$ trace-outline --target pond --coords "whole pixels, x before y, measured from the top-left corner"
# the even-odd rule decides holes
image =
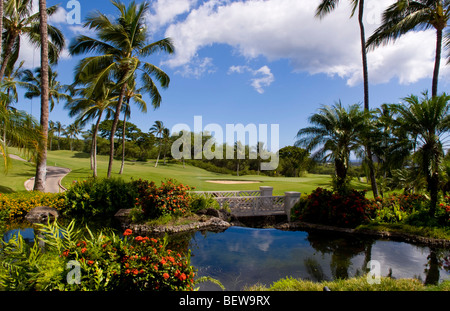
[[[275,281],[288,276],[316,281],[331,280],[338,278],[346,278],[368,273],[366,267],[369,260],[379,260],[382,276],[390,276],[394,278],[416,278],[428,283],[435,283],[450,279],[449,267],[443,264],[443,259],[450,255],[450,250],[437,249],[400,242],[362,238],[348,235],[339,235],[334,233],[295,231],[284,231],[273,229],[255,229],[239,227],[231,227],[222,233],[200,232],[195,233],[191,239],[189,247],[192,253],[191,263],[199,270],[199,276],[210,276],[221,281],[227,290],[242,290],[245,286],[259,283],[270,285]],[[200,290],[220,290],[217,285],[210,283],[204,283],[200,285]]]
[[[242,290],[246,286],[258,283],[269,285],[278,280],[288,276],[316,281],[331,280],[338,278],[348,278],[368,273],[367,262],[374,259],[380,263],[381,276],[390,276],[394,278],[416,278],[425,283],[435,284],[450,279],[449,262],[450,250],[387,240],[365,238],[349,235],[315,231],[285,231],[274,229],[256,229],[241,227],[231,227],[222,232],[201,231],[172,235],[169,248],[191,249],[191,263],[198,271],[198,276],[209,276],[218,280],[225,286],[226,290]],[[20,229],[21,235],[31,243],[34,238],[33,228]],[[210,282],[200,283],[200,290],[221,290],[218,286]],[[6,232],[3,238],[7,241],[18,229]]]

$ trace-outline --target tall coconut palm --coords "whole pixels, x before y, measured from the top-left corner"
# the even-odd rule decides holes
[[[41,68],[37,67],[34,72],[28,69],[23,71],[22,81],[26,83],[21,84],[27,90],[24,95],[26,98],[30,99],[41,96]],[[55,100],[58,104],[61,99],[70,100],[70,96],[64,92],[68,87],[62,84],[57,80],[58,76],[57,71],[54,71],[50,65],[48,74],[49,80],[49,91],[50,111],[54,110]]]
[[[366,43],[364,20],[364,10],[365,0],[350,0],[352,8],[351,16],[352,18],[358,9],[358,20],[360,31],[360,37],[361,51],[363,75],[364,93],[364,108],[367,114],[370,110],[369,99],[369,88],[368,67]],[[366,146],[366,152],[367,158],[366,158],[369,168],[369,176],[373,193],[376,198],[379,194],[378,187],[377,185],[373,160],[372,151],[370,146]],[[316,11],[316,17],[322,18],[334,10],[339,5],[339,0],[322,0]]]
[[[35,177],[34,190],[39,191],[45,191],[46,182],[47,158],[48,127],[49,117],[49,83],[48,70],[49,54],[47,12],[46,0],[39,0],[39,22],[41,50],[41,68],[42,72],[41,77],[41,106],[40,125],[42,136],[37,152],[36,163],[36,173]]]
[[[450,130],[450,95],[443,94],[440,96],[429,98],[426,91],[422,98],[412,95],[403,99],[407,105],[398,104],[395,107],[400,116],[401,123],[405,130],[410,134],[411,140],[417,141],[418,147],[414,156],[418,161],[424,175],[427,181],[427,188],[430,194],[431,202],[430,215],[434,216],[438,198],[440,165],[444,156],[443,143]]]
[[[60,144],[61,132],[63,132],[65,127],[64,128],[64,124],[63,126],[60,121],[56,121],[55,126],[55,130],[58,134],[58,150],[60,150]]]
[[[3,40],[2,61],[0,71],[0,80],[2,80],[8,67],[13,67],[18,58],[21,44],[21,36],[25,35],[30,42],[36,46],[41,46],[42,42],[40,29],[41,17],[39,12],[33,14],[33,0],[5,0],[4,5],[3,26]],[[48,58],[52,63],[56,63],[61,52],[65,44],[65,40],[61,31],[55,27],[46,24],[46,40],[48,47]],[[56,5],[45,9],[46,16],[52,16],[57,10],[59,6]],[[41,9],[41,2],[38,7]]]
[[[352,105],[346,110],[342,105],[340,101],[331,107],[327,106],[321,107],[318,112],[312,115],[309,119],[312,126],[304,128],[298,131],[295,146],[300,147],[305,147],[309,153],[317,147],[319,148],[312,154],[313,159],[318,160],[333,160],[335,168],[335,186],[336,190],[345,190],[348,179],[347,174],[351,152],[359,151],[360,147],[360,133],[364,130],[365,124],[366,114],[360,109],[359,105]]]
[[[444,31],[448,26],[448,22],[450,18],[450,1],[446,0],[419,0],[415,1],[409,0],[399,0],[387,8],[383,14],[382,24],[370,37],[367,42],[367,47],[374,48],[380,45],[389,43],[398,39],[403,35],[414,30],[423,30],[435,28],[436,32],[436,43],[435,60],[432,84],[432,97],[437,96],[438,92],[438,83],[442,50],[444,35]],[[450,36],[448,28],[446,36]]]
[[[124,116],[122,134],[122,160],[120,169],[118,174],[122,174],[123,172],[125,160],[125,148],[126,126],[126,120],[130,117],[131,113],[131,109],[130,102],[131,98],[137,104],[141,112],[146,113],[147,111],[147,107],[146,102],[142,99],[142,95],[140,93],[140,89],[136,91],[136,80],[134,79],[129,81],[125,94],[125,100],[124,98],[125,103],[123,107]]]
[[[160,156],[162,144],[162,140],[165,127],[162,121],[157,120],[154,124],[150,129],[150,133],[154,135],[158,140],[159,147],[158,152],[157,161],[156,159],[155,167],[157,167]]]
[[[76,55],[84,53],[96,52],[100,55],[84,58],[76,68],[75,79],[80,80],[92,77],[91,93],[97,91],[107,79],[114,78],[120,89],[120,93],[110,135],[110,150],[107,177],[111,176],[114,153],[114,137],[119,119],[128,81],[132,80],[139,69],[143,85],[143,90],[151,95],[153,106],[159,106],[161,102],[161,96],[152,78],[156,79],[163,88],[167,88],[170,80],[167,74],[156,66],[141,59],[159,51],[174,53],[174,47],[170,39],[166,38],[152,43],[148,43],[149,34],[148,29],[145,25],[145,17],[150,7],[148,1],[138,5],[133,1],[127,6],[120,2],[113,0],[112,4],[119,10],[119,16],[115,21],[111,21],[108,16],[98,11],[88,16],[85,26],[96,31],[98,39],[82,36],[77,37],[70,47],[71,54]]]
[[[166,165],[166,160],[167,148],[170,141],[170,130],[167,128],[166,127],[163,131],[163,143],[164,147],[163,152],[163,160],[164,158],[163,164]]]
[[[85,97],[86,89],[74,90],[74,95],[81,96],[69,101],[64,108],[69,109],[69,116],[73,117],[77,116],[76,122],[83,124],[91,120],[96,120],[92,134],[91,151],[91,168],[93,171],[93,177],[97,177],[97,137],[99,126],[105,112],[107,113],[106,117],[108,118],[113,115],[113,108],[117,103],[118,96],[113,95],[113,85],[110,83],[105,84],[101,92],[97,92],[90,97]]]

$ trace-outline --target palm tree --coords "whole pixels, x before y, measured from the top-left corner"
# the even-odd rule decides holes
[[[438,82],[442,49],[444,32],[450,18],[450,1],[446,0],[419,0],[415,1],[407,0],[399,0],[387,8],[383,14],[382,24],[367,41],[367,47],[374,48],[382,44],[387,44],[398,39],[403,35],[414,30],[424,30],[434,28],[436,31],[436,41],[435,62],[433,74],[432,89],[432,97],[437,96],[438,92]],[[450,36],[448,30],[446,36]]]
[[[58,134],[58,150],[60,150],[60,144],[61,132],[64,131],[64,125],[62,125],[60,121],[56,121],[55,126],[55,130]]]
[[[440,165],[444,156],[443,145],[444,139],[444,135],[448,134],[450,127],[450,95],[443,94],[440,96],[429,98],[427,92],[424,92],[422,98],[412,95],[403,99],[408,106],[400,104],[396,105],[395,108],[399,114],[404,129],[409,133],[412,140],[417,141],[419,147],[413,157],[419,160],[419,165],[427,181],[427,190],[429,191],[431,200],[430,215],[434,216],[438,199],[439,181]]]
[[[85,26],[96,31],[98,39],[82,36],[77,37],[70,47],[71,54],[76,55],[91,52],[97,52],[101,55],[84,58],[77,66],[75,76],[76,81],[85,79],[87,77],[92,77],[91,93],[99,90],[106,80],[113,77],[117,80],[117,84],[120,89],[120,93],[110,135],[110,150],[107,176],[110,178],[114,154],[114,138],[128,82],[133,79],[138,69],[142,72],[143,90],[149,93],[154,107],[159,107],[161,102],[161,96],[152,78],[156,79],[163,88],[167,88],[170,80],[167,74],[155,65],[141,61],[141,57],[146,57],[158,51],[173,53],[174,47],[170,39],[167,38],[148,44],[147,40],[149,36],[148,29],[145,25],[145,16],[150,7],[148,1],[138,5],[133,1],[127,7],[121,2],[113,0],[112,4],[119,10],[120,14],[116,21],[112,21],[105,15],[99,11],[88,16]]]
[[[150,128],[150,133],[155,135],[155,136],[157,139],[159,135],[159,147],[157,159],[155,165],[155,167],[157,167],[160,156],[162,143],[161,141],[163,136],[164,130],[165,129],[164,125],[162,121],[155,121],[154,125]]]
[[[69,113],[69,117],[77,116],[76,122],[83,124],[90,120],[97,119],[92,134],[91,151],[91,168],[93,171],[93,177],[97,177],[97,162],[96,158],[97,150],[97,136],[100,123],[105,112],[107,112],[107,119],[113,114],[113,106],[117,104],[117,96],[112,95],[113,91],[113,84],[105,84],[101,92],[97,92],[90,97],[84,97],[86,94],[86,89],[74,90],[74,94],[80,95],[81,97],[72,100],[66,104],[65,108],[70,110]]]
[[[170,140],[170,130],[168,128],[164,128],[163,133],[163,141],[164,147],[163,156],[164,160],[163,164],[166,165],[166,160],[167,146]]]
[[[129,118],[131,114],[130,100],[132,99],[139,107],[141,112],[146,113],[147,109],[146,102],[142,99],[142,95],[140,93],[140,89],[136,91],[136,80],[134,79],[129,81],[126,91],[125,96],[125,103],[123,106],[124,116],[122,136],[122,158],[121,167],[119,173],[120,174],[124,173],[123,172],[125,160],[125,148],[126,122],[127,118]]]
[[[351,16],[352,18],[358,9],[358,20],[360,31],[360,38],[362,62],[363,75],[364,93],[364,110],[368,113],[370,108],[369,103],[369,86],[368,69],[367,54],[365,34],[365,29],[363,20],[364,18],[364,0],[351,0],[352,11]],[[369,167],[369,176],[371,183],[373,193],[376,198],[379,194],[376,179],[374,166],[372,152],[370,146],[365,146],[367,157],[366,159]],[[329,13],[335,9],[339,5],[339,0],[322,0],[316,11],[316,17],[322,18]]]
[[[38,123],[29,115],[25,112],[17,110],[8,109],[4,106],[0,104],[0,125],[4,132],[4,135],[0,136],[0,154],[3,158],[5,172],[7,172],[9,164],[9,160],[7,146],[5,138],[7,139],[9,147],[11,146],[28,151],[34,152],[37,148],[37,144],[41,139],[40,135],[41,135]]]
[[[358,152],[360,148],[360,134],[364,129],[366,122],[366,114],[360,110],[359,105],[352,105],[346,110],[342,105],[340,101],[331,107],[327,106],[320,108],[318,113],[313,114],[308,120],[313,126],[304,128],[298,131],[295,146],[300,147],[305,147],[309,153],[318,146],[320,148],[312,154],[313,159],[318,160],[330,160],[334,161],[335,171],[335,188],[340,191],[346,189],[346,184],[348,180],[347,175],[349,165],[349,161],[351,152]]]
[[[42,19],[39,12],[33,14],[33,0],[7,0],[4,2],[3,29],[3,41],[2,61],[0,71],[0,81],[4,77],[7,67],[13,67],[18,58],[21,42],[21,36],[25,35],[30,42],[36,46],[41,46],[43,41],[41,37],[40,26]],[[53,63],[57,62],[59,55],[65,44],[65,40],[61,31],[54,27],[46,24],[47,31],[46,34],[47,49],[49,53],[47,58]],[[41,1],[38,9],[44,9],[46,16],[51,16],[57,11],[58,7],[57,5],[47,8],[43,8]]]
[[[48,74],[49,80],[49,91],[50,111],[54,110],[55,100],[58,104],[61,99],[70,100],[70,96],[64,93],[68,87],[64,85],[61,85],[59,81],[57,81],[58,73],[49,66],[49,70]],[[22,80],[24,83],[23,85],[27,90],[24,95],[26,98],[30,99],[41,96],[41,70],[38,66],[34,71],[36,74],[35,76],[31,70],[24,70]]]
[[[41,68],[42,72],[41,77],[41,110],[40,123],[42,138],[38,147],[36,162],[36,173],[35,177],[34,190],[44,192],[46,183],[47,155],[48,129],[49,115],[49,83],[48,70],[49,54],[48,33],[46,0],[39,0],[39,22],[41,45]],[[3,62],[6,62],[5,58]]]
[[[73,145],[72,140],[73,138],[77,138],[77,135],[81,134],[82,130],[82,124],[78,120],[68,126],[67,127],[65,131],[65,135],[66,134],[68,139],[69,139],[70,150],[73,151]]]

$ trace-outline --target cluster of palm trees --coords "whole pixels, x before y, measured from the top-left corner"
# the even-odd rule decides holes
[[[450,17],[450,0],[398,0],[384,11],[380,27],[366,40],[364,21],[365,0],[351,0],[352,18],[357,11],[360,31],[362,66],[364,85],[364,112],[360,112],[358,104],[345,109],[340,103],[332,107],[324,107],[309,119],[314,126],[299,131],[297,144],[311,148],[321,145],[321,149],[314,154],[319,157],[330,151],[327,156],[335,162],[335,184],[337,188],[345,187],[349,158],[351,151],[359,150],[359,154],[367,165],[371,184],[374,196],[379,196],[379,191],[376,179],[376,166],[374,162],[374,158],[383,159],[389,164],[388,158],[394,158],[396,154],[388,154],[381,158],[374,148],[380,145],[374,144],[373,131],[367,130],[374,124],[373,115],[369,105],[369,78],[367,56],[368,51],[382,45],[395,41],[405,34],[411,31],[434,29],[436,33],[436,49],[432,83],[432,97],[428,99],[428,94],[424,94],[424,98],[419,102],[417,97],[412,96],[404,100],[410,106],[390,106],[393,110],[383,111],[388,114],[394,111],[404,117],[417,122],[418,129],[407,131],[405,127],[401,127],[404,134],[404,141],[408,141],[407,137],[422,137],[424,142],[420,149],[423,156],[420,162],[427,180],[432,202],[435,207],[437,199],[438,167],[443,154],[442,146],[437,131],[447,131],[445,125],[447,116],[440,113],[447,113],[448,99],[447,95],[438,96],[438,82],[443,48],[450,48],[450,32],[448,28],[448,24]],[[340,0],[322,0],[316,11],[316,17],[322,18],[334,10],[339,4]],[[392,140],[389,148],[397,147],[398,140]],[[377,124],[383,128],[390,129],[390,124]],[[400,148],[399,152],[404,155],[406,153],[404,148]],[[378,122],[386,119],[380,114]],[[432,120],[436,123],[419,123]],[[425,128],[432,132],[420,132]],[[361,152],[361,146],[364,146],[364,152]],[[450,63],[450,52],[448,56]]]
[[[435,64],[433,73],[432,88],[432,97],[438,96],[438,82],[442,50],[443,46],[450,49],[450,32],[448,29],[448,22],[450,18],[450,1],[446,0],[398,0],[386,9],[382,17],[382,23],[378,29],[366,41],[366,37],[364,23],[364,16],[365,0],[350,0],[352,9],[351,16],[352,18],[357,11],[360,31],[361,51],[364,88],[364,108],[367,113],[370,109],[369,102],[369,78],[367,56],[368,50],[395,41],[408,32],[415,30],[436,29],[436,47]],[[365,147],[366,159],[369,169],[369,176],[373,192],[375,196],[380,195],[376,181],[372,151],[370,146]],[[322,18],[334,10],[339,4],[340,0],[322,0],[316,11],[316,17]],[[448,57],[450,63],[450,52]]]
[[[112,19],[99,11],[89,14],[84,26],[95,32],[96,38],[80,35],[69,45],[71,55],[89,54],[76,65],[74,83],[69,86],[60,85],[57,80],[57,74],[50,65],[57,63],[60,53],[65,45],[65,40],[61,31],[47,23],[48,17],[55,13],[58,6],[47,7],[45,0],[39,0],[39,12],[33,13],[32,0],[0,0],[0,33],[4,34],[0,46],[2,60],[0,70],[0,83],[1,99],[0,120],[2,137],[0,150],[7,162],[6,139],[14,146],[25,147],[34,141],[36,164],[35,190],[43,191],[45,187],[47,150],[49,134],[57,124],[49,124],[49,112],[62,97],[67,101],[66,108],[70,109],[70,115],[76,117],[75,123],[68,129],[72,132],[88,121],[95,121],[91,150],[94,175],[96,177],[96,137],[101,119],[110,116],[113,120],[110,137],[110,150],[107,177],[111,176],[114,153],[114,138],[120,115],[124,114],[124,126],[131,113],[130,104],[133,100],[143,113],[148,110],[142,95],[148,94],[155,109],[162,103],[157,83],[163,88],[169,87],[170,78],[163,70],[143,59],[157,52],[174,53],[173,43],[167,38],[154,42],[149,41],[150,35],[144,23],[144,19],[149,9],[149,2],[137,4],[133,1],[127,5],[117,0],[111,0],[118,12],[118,18]],[[41,97],[41,111],[39,124],[28,116],[22,120],[23,124],[30,123],[31,128],[19,127],[27,132],[35,131],[36,135],[23,135],[27,141],[14,140],[12,133],[19,128],[16,121],[13,125],[13,113],[19,115],[10,105],[14,99],[16,84],[27,88],[26,98]],[[41,66],[33,71],[14,70],[20,49],[20,39],[25,35],[34,44],[41,47]]]

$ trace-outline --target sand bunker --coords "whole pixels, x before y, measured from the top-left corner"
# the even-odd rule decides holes
[[[206,182],[222,184],[247,184],[256,183],[260,183],[260,181],[247,181],[229,180],[207,180]]]

